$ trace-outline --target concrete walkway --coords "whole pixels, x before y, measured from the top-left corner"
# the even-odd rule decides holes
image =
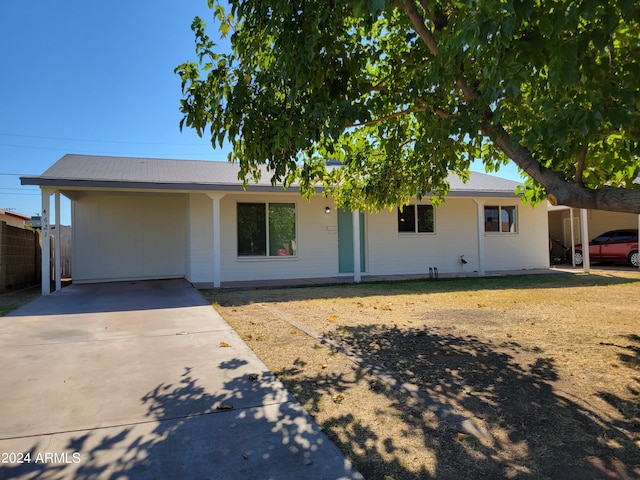
[[[85,285],[72,285],[50,296],[37,299],[0,320],[0,478],[76,479],[80,478],[181,479],[361,479],[338,450],[256,356],[194,288],[182,280]]]

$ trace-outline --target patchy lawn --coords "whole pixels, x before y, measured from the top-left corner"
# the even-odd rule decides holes
[[[640,274],[596,271],[590,275],[548,275],[271,289],[207,291],[203,293],[297,398],[367,479],[414,479],[527,478],[543,479],[640,478]]]

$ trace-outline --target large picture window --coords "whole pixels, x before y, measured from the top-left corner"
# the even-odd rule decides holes
[[[398,233],[434,233],[434,210],[432,205],[408,205],[402,209],[398,209]]]
[[[296,211],[294,203],[237,203],[238,256],[293,256],[297,254],[296,229]]]
[[[485,220],[485,232],[514,233],[517,231],[516,216],[516,206],[485,206],[484,210]]]

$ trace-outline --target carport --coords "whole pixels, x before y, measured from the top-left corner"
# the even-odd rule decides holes
[[[562,205],[548,205],[548,211],[550,236],[562,241],[564,245],[570,249],[573,258],[576,244],[588,242],[596,235],[609,230],[620,229],[640,229],[640,215],[618,212],[581,209],[576,209]],[[588,274],[590,268],[589,249],[583,249],[584,259],[582,270]]]
[[[55,251],[51,253],[50,231],[60,231],[60,195],[64,195],[73,201],[73,222],[79,226],[73,229],[73,257],[74,261],[73,278],[74,283],[81,283],[172,278],[183,278],[185,274],[185,217],[186,201],[184,195],[179,193],[127,191],[116,192],[97,189],[56,189],[42,186],[43,293],[47,295],[52,273],[55,280],[55,287],[58,291],[61,285],[60,242],[55,238],[53,242]],[[52,225],[50,217],[52,196],[55,203],[55,218]],[[52,253],[56,263],[52,269],[46,267],[51,263]]]

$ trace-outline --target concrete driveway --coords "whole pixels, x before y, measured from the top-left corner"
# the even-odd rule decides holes
[[[362,478],[243,341],[190,284],[182,280],[74,285],[31,303],[0,319],[0,478],[79,479],[83,478],[270,479],[349,479]]]

